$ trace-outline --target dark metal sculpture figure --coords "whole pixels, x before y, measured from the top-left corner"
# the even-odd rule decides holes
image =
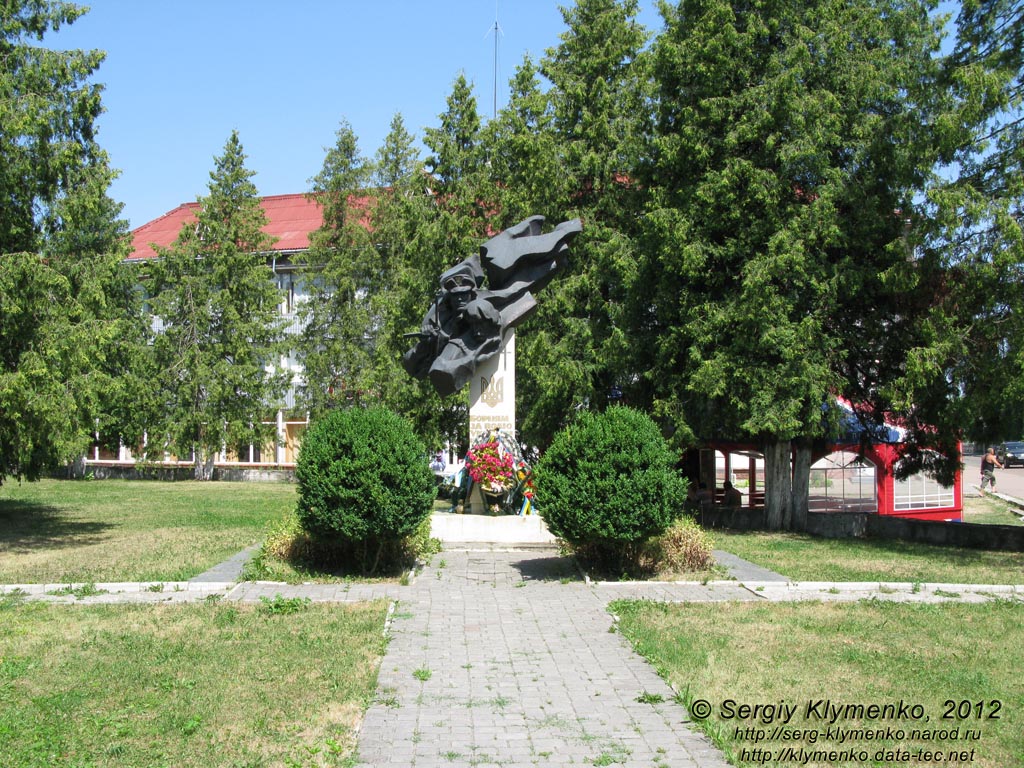
[[[559,223],[550,233],[540,233],[544,216],[533,216],[502,232],[482,245],[478,255],[471,256],[440,276],[440,292],[425,316],[419,333],[409,335],[420,339],[403,357],[403,366],[414,378],[429,379],[441,396],[449,395],[464,387],[479,366],[499,353],[507,331],[527,319],[537,309],[533,293],[545,286],[567,265],[569,242],[583,229],[579,219]]]

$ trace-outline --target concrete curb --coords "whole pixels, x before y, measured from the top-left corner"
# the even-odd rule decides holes
[[[215,595],[225,598],[235,586],[234,582],[131,582],[93,583],[81,583],[0,585],[0,595],[20,595],[30,600],[67,604],[158,603],[178,603],[203,601]]]

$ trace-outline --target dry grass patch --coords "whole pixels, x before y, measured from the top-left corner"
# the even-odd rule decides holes
[[[417,563],[440,551],[441,542],[430,536],[430,518],[425,519],[413,535],[386,547],[377,573],[371,576],[364,574],[360,566],[366,559],[358,544],[320,541],[303,529],[295,513],[289,513],[271,524],[259,549],[243,568],[242,578],[249,581],[262,580],[292,583],[334,583],[351,581],[407,584],[409,572]]]
[[[6,599],[0,605],[0,736],[4,743],[4,760],[22,767],[62,766],[169,765],[198,768],[214,765],[251,766],[264,765],[341,766],[351,757],[359,720],[372,698],[379,661],[386,647],[382,631],[387,604],[309,605],[289,614],[274,614],[252,605],[212,604],[165,606],[59,606]]]
[[[714,556],[715,541],[707,530],[703,528],[690,515],[685,515],[672,522],[664,532],[643,542],[628,544],[631,552],[627,557],[622,557],[622,543],[599,541],[574,545],[564,541],[559,542],[562,555],[573,555],[590,577],[600,580],[646,580],[692,582],[702,582],[729,578],[727,569],[716,564]]]
[[[868,750],[868,761],[809,761],[807,765],[920,765],[919,760],[874,760],[878,748],[976,750],[972,765],[987,768],[1017,765],[1024,754],[1024,682],[1019,674],[1019,649],[1024,643],[1024,604],[1007,602],[929,605],[876,602],[846,603],[667,605],[644,602],[623,602],[612,605],[622,631],[690,703],[701,698],[711,704],[711,716],[701,725],[740,766],[756,764],[749,756],[742,760],[742,750],[758,747],[772,750],[777,758],[781,747]],[[807,703],[825,699],[837,704],[920,704],[929,721],[898,718],[868,720],[841,718],[834,724],[846,728],[903,728],[904,738],[875,741],[859,737],[844,745],[827,735],[828,723],[807,712]],[[789,704],[798,707],[790,722],[727,718],[722,704],[730,699],[738,704]],[[814,738],[754,742],[738,729],[781,726],[814,730]],[[993,713],[992,701],[1002,702],[997,718],[942,719],[949,709],[947,700],[985,703],[983,716]],[[958,740],[929,741],[911,736],[913,729],[925,732],[960,727]],[[964,738],[967,727],[978,732],[977,740]],[[953,765],[961,761],[942,759],[929,765]],[[769,765],[794,765],[794,761],[771,761]]]

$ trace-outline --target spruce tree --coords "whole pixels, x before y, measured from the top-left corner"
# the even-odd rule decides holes
[[[933,264],[945,276],[935,284],[936,311],[926,320],[928,332],[944,340],[943,354],[913,353],[913,365],[895,387],[902,400],[941,404],[946,391],[957,408],[945,408],[949,421],[962,428],[968,438],[991,444],[1020,438],[1024,431],[1024,236],[1021,226],[1024,203],[1024,5],[1015,0],[975,0],[961,3],[946,25],[951,36],[937,76],[925,85],[935,117],[931,121],[942,164],[929,179],[925,201],[910,223],[908,235],[913,238],[921,260]],[[934,406],[921,419],[936,419]]]
[[[437,275],[477,250],[479,244],[489,236],[492,221],[496,214],[495,193],[487,175],[481,120],[472,86],[463,75],[458,75],[446,100],[446,110],[439,115],[440,126],[425,128],[424,143],[430,152],[425,162],[428,183],[434,200],[433,211],[423,238],[425,247],[431,241],[430,251],[423,255],[431,260],[424,268],[434,268]]]
[[[507,104],[483,130],[483,139],[490,177],[498,197],[499,229],[507,228],[533,215],[543,215],[550,224],[561,220],[568,201],[568,185],[562,162],[561,146],[554,128],[554,115],[549,95],[541,90],[538,69],[529,57],[525,57],[510,82],[510,96]]]
[[[368,226],[371,215],[368,187],[372,169],[370,163],[359,153],[357,136],[344,120],[336,133],[336,142],[328,151],[321,171],[313,180],[312,196],[323,209],[323,224],[311,236],[309,250],[305,256],[304,282],[310,295],[299,311],[304,327],[298,341],[304,372],[301,401],[313,416],[318,416],[334,405],[358,402],[372,386],[370,364],[374,351],[377,321],[374,317],[372,296],[383,289],[379,261]]]
[[[193,455],[197,479],[210,479],[215,455],[223,449],[242,452],[250,445],[263,446],[273,441],[274,425],[263,425],[281,404],[285,381],[275,369],[281,342],[280,297],[266,256],[273,240],[261,230],[267,223],[237,132],[233,131],[209,176],[208,194],[198,200],[196,219],[185,224],[171,248],[161,249],[151,277],[152,309],[160,326],[153,348],[158,370],[155,385],[160,413],[149,433],[149,450],[159,453],[165,447],[180,458]]]
[[[375,316],[379,318],[376,353],[372,362],[376,390],[382,403],[410,419],[419,435],[432,447],[449,442],[456,444],[464,440],[466,410],[464,397],[440,398],[429,383],[411,378],[401,366],[401,357],[413,343],[404,335],[419,328],[423,315],[435,296],[442,267],[449,254],[435,239],[434,217],[438,215],[429,177],[415,147],[415,137],[409,133],[400,115],[395,115],[384,143],[375,156],[375,198],[372,227],[380,265],[382,284],[374,293]]]
[[[686,0],[666,10],[666,30],[655,43],[653,57],[657,107],[649,152],[651,203],[645,220],[646,254],[635,300],[636,345],[648,363],[657,406],[698,437],[757,440],[765,447],[768,521],[772,527],[803,527],[811,441],[829,436],[823,411],[837,393],[867,404],[879,421],[908,350],[931,347],[921,320],[931,304],[932,272],[914,259],[905,224],[937,156],[926,121],[931,114],[920,85],[932,80],[939,35],[923,3],[898,1],[742,3]],[[796,470],[789,464],[796,448]]]
[[[581,217],[584,231],[574,242],[568,270],[546,288],[536,315],[523,325],[519,347],[521,375],[517,381],[517,397],[524,406],[520,429],[527,441],[545,446],[569,414],[580,408],[603,409],[636,380],[624,354],[622,325],[626,293],[634,274],[636,225],[643,192],[636,184],[645,75],[642,49],[649,35],[636,18],[638,6],[635,0],[581,0],[561,11],[567,27],[558,46],[549,50],[540,63],[540,71],[550,82],[550,123],[543,117],[543,131],[553,131],[562,198],[553,214],[560,220]],[[545,174],[552,173],[546,154],[540,156]]]
[[[0,73],[0,220],[0,483],[6,476],[37,478],[41,473],[83,456],[98,427],[117,444],[110,424],[134,422],[133,388],[128,373],[136,373],[142,335],[138,298],[123,264],[127,226],[107,192],[115,173],[98,141],[96,121],[102,111],[102,86],[91,81],[105,56],[101,51],[57,50],[41,44],[50,33],[75,22],[87,10],[69,3],[13,1],[4,5],[0,44],[4,65]]]

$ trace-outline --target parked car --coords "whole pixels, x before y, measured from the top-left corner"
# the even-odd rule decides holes
[[[1007,468],[1014,466],[1024,466],[1024,442],[1008,442],[1001,446],[997,456],[1000,462]]]

